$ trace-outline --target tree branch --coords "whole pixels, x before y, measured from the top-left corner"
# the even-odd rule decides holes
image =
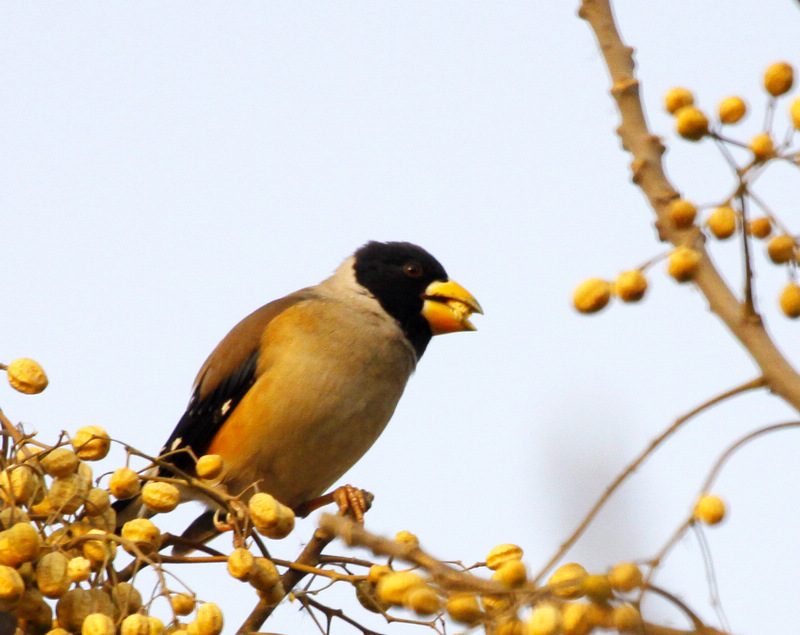
[[[679,194],[665,175],[662,162],[664,147],[659,138],[650,132],[645,117],[640,97],[633,59],[633,49],[624,45],[616,27],[609,0],[583,0],[578,14],[589,23],[596,36],[612,80],[611,92],[621,116],[621,123],[617,130],[623,146],[633,157],[631,165],[633,181],[639,186],[656,213],[656,225],[661,239],[676,245],[689,246],[701,253],[701,262],[694,281],[707,300],[711,311],[717,315],[745,348],[760,368],[766,383],[772,392],[780,396],[800,412],[800,377],[776,347],[758,316],[747,312],[745,305],[736,298],[711,261],[704,245],[704,237],[698,226],[682,231],[670,224],[667,214],[667,204]]]

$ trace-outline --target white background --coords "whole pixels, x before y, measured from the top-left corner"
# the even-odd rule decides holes
[[[59,432],[94,423],[145,451],[156,452],[183,411],[194,375],[209,351],[238,320],[263,303],[326,277],[343,258],[368,239],[413,241],[429,249],[486,308],[477,332],[434,339],[385,434],[345,480],[377,494],[366,527],[385,536],[407,528],[436,556],[473,563],[499,542],[520,543],[533,570],[542,566],[617,472],[676,417],[758,372],[691,286],[678,286],[654,265],[649,295],[640,307],[616,305],[595,317],[578,316],[570,306],[571,290],[586,276],[612,277],[661,253],[647,205],[629,178],[628,160],[613,132],[618,120],[595,39],[572,3],[560,2],[408,2],[3,3],[0,24],[0,266],[0,359],[33,356],[46,367],[52,385],[38,398],[0,388],[0,404],[13,421],[24,421],[51,442]],[[628,44],[635,46],[649,122],[668,141],[668,174],[688,198],[710,205],[730,195],[731,175],[710,142],[691,144],[676,139],[660,99],[670,85],[687,85],[710,113],[722,97],[741,92],[754,111],[733,133],[746,140],[759,131],[765,100],[760,89],[762,69],[777,59],[797,63],[798,6],[790,2],[724,4],[700,0],[617,2],[618,23]],[[796,633],[798,433],[791,431],[762,439],[736,455],[715,488],[730,505],[729,521],[707,532],[724,607],[734,632]],[[739,397],[692,422],[626,484],[568,558],[599,572],[618,560],[652,557],[685,515],[709,467],[724,448],[752,428],[797,416],[766,394]],[[691,535],[678,545],[655,579],[716,625],[697,540]],[[220,602],[232,633],[255,602],[220,565],[177,569],[201,598]],[[787,275],[766,263],[759,245],[756,252],[758,303],[785,352],[797,362],[798,326],[775,314],[775,298]],[[770,171],[759,190],[790,227],[797,228],[797,172],[787,168]],[[314,633],[312,621],[287,603],[265,629]],[[739,244],[713,244],[713,256],[739,289]],[[291,558],[313,531],[312,519],[273,551]],[[644,616],[688,627],[679,613],[654,602]],[[177,532],[189,522],[193,509],[159,522]],[[775,117],[784,130],[786,102]]]

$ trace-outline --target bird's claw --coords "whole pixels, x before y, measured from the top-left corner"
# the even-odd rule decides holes
[[[374,495],[368,491],[356,488],[348,484],[335,489],[332,495],[334,502],[339,506],[339,515],[351,514],[358,523],[363,524],[364,519],[364,515],[371,506],[374,499]]]
[[[356,488],[348,484],[340,487],[330,493],[304,503],[294,510],[297,516],[304,517],[322,506],[335,502],[339,508],[338,515],[351,514],[357,522],[363,524],[364,515],[371,506],[375,496],[368,491]]]
[[[220,511],[219,509],[215,511],[213,518],[213,526],[220,533],[233,530],[236,526],[236,519],[234,515],[230,513],[226,513],[224,521],[220,517]]]

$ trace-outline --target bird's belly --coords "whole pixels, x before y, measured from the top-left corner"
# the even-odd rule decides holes
[[[209,453],[221,454],[232,469],[224,483],[230,494],[244,493],[246,499],[256,491],[268,492],[287,505],[295,507],[323,493],[368,450],[383,430],[391,417],[413,367],[413,361],[404,348],[400,350],[380,351],[361,359],[350,360],[356,375],[345,375],[331,370],[337,365],[318,353],[284,366],[278,362],[257,380],[265,384],[246,395],[209,449]]]

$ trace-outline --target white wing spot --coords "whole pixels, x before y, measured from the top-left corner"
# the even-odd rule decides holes
[[[227,414],[231,407],[232,400],[230,399],[223,403],[220,409],[220,411],[223,416]]]
[[[170,451],[173,451],[177,449],[182,443],[182,437],[177,437],[172,443],[170,447]]]

